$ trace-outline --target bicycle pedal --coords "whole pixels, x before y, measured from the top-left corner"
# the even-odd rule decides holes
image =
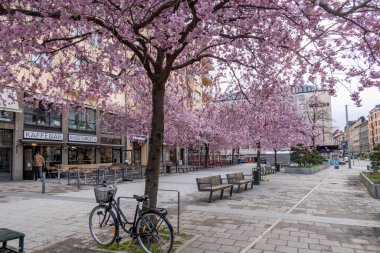
[[[120,237],[118,237],[118,239],[117,237],[115,241],[118,243],[123,239]]]

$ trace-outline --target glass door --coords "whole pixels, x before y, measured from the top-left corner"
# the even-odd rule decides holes
[[[33,178],[33,173],[32,169],[33,163],[33,155],[35,152],[35,147],[29,146],[24,146],[24,160],[23,179],[26,180],[32,180]]]

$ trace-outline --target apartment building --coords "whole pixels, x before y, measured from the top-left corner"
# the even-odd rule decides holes
[[[368,117],[368,130],[369,144],[369,148],[371,152],[375,146],[380,143],[380,104],[378,104],[369,112]]]
[[[316,128],[316,133],[311,136],[311,141],[313,145],[329,145],[333,144],[332,112],[331,107],[331,97],[326,91],[318,89],[316,86],[306,85],[293,88],[294,98],[296,102],[294,109],[298,111],[304,118]]]

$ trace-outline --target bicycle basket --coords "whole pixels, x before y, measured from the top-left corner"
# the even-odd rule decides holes
[[[116,195],[117,187],[112,187],[108,186],[106,187],[95,187],[94,189],[96,201],[98,203],[106,203],[110,201],[112,197]]]

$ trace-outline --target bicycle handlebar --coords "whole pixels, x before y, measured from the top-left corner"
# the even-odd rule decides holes
[[[109,186],[113,188],[117,186],[115,185],[120,182],[121,180],[122,182],[122,178],[117,179],[114,183],[115,184],[109,185]],[[103,181],[102,186],[105,187],[107,186],[106,181]]]

